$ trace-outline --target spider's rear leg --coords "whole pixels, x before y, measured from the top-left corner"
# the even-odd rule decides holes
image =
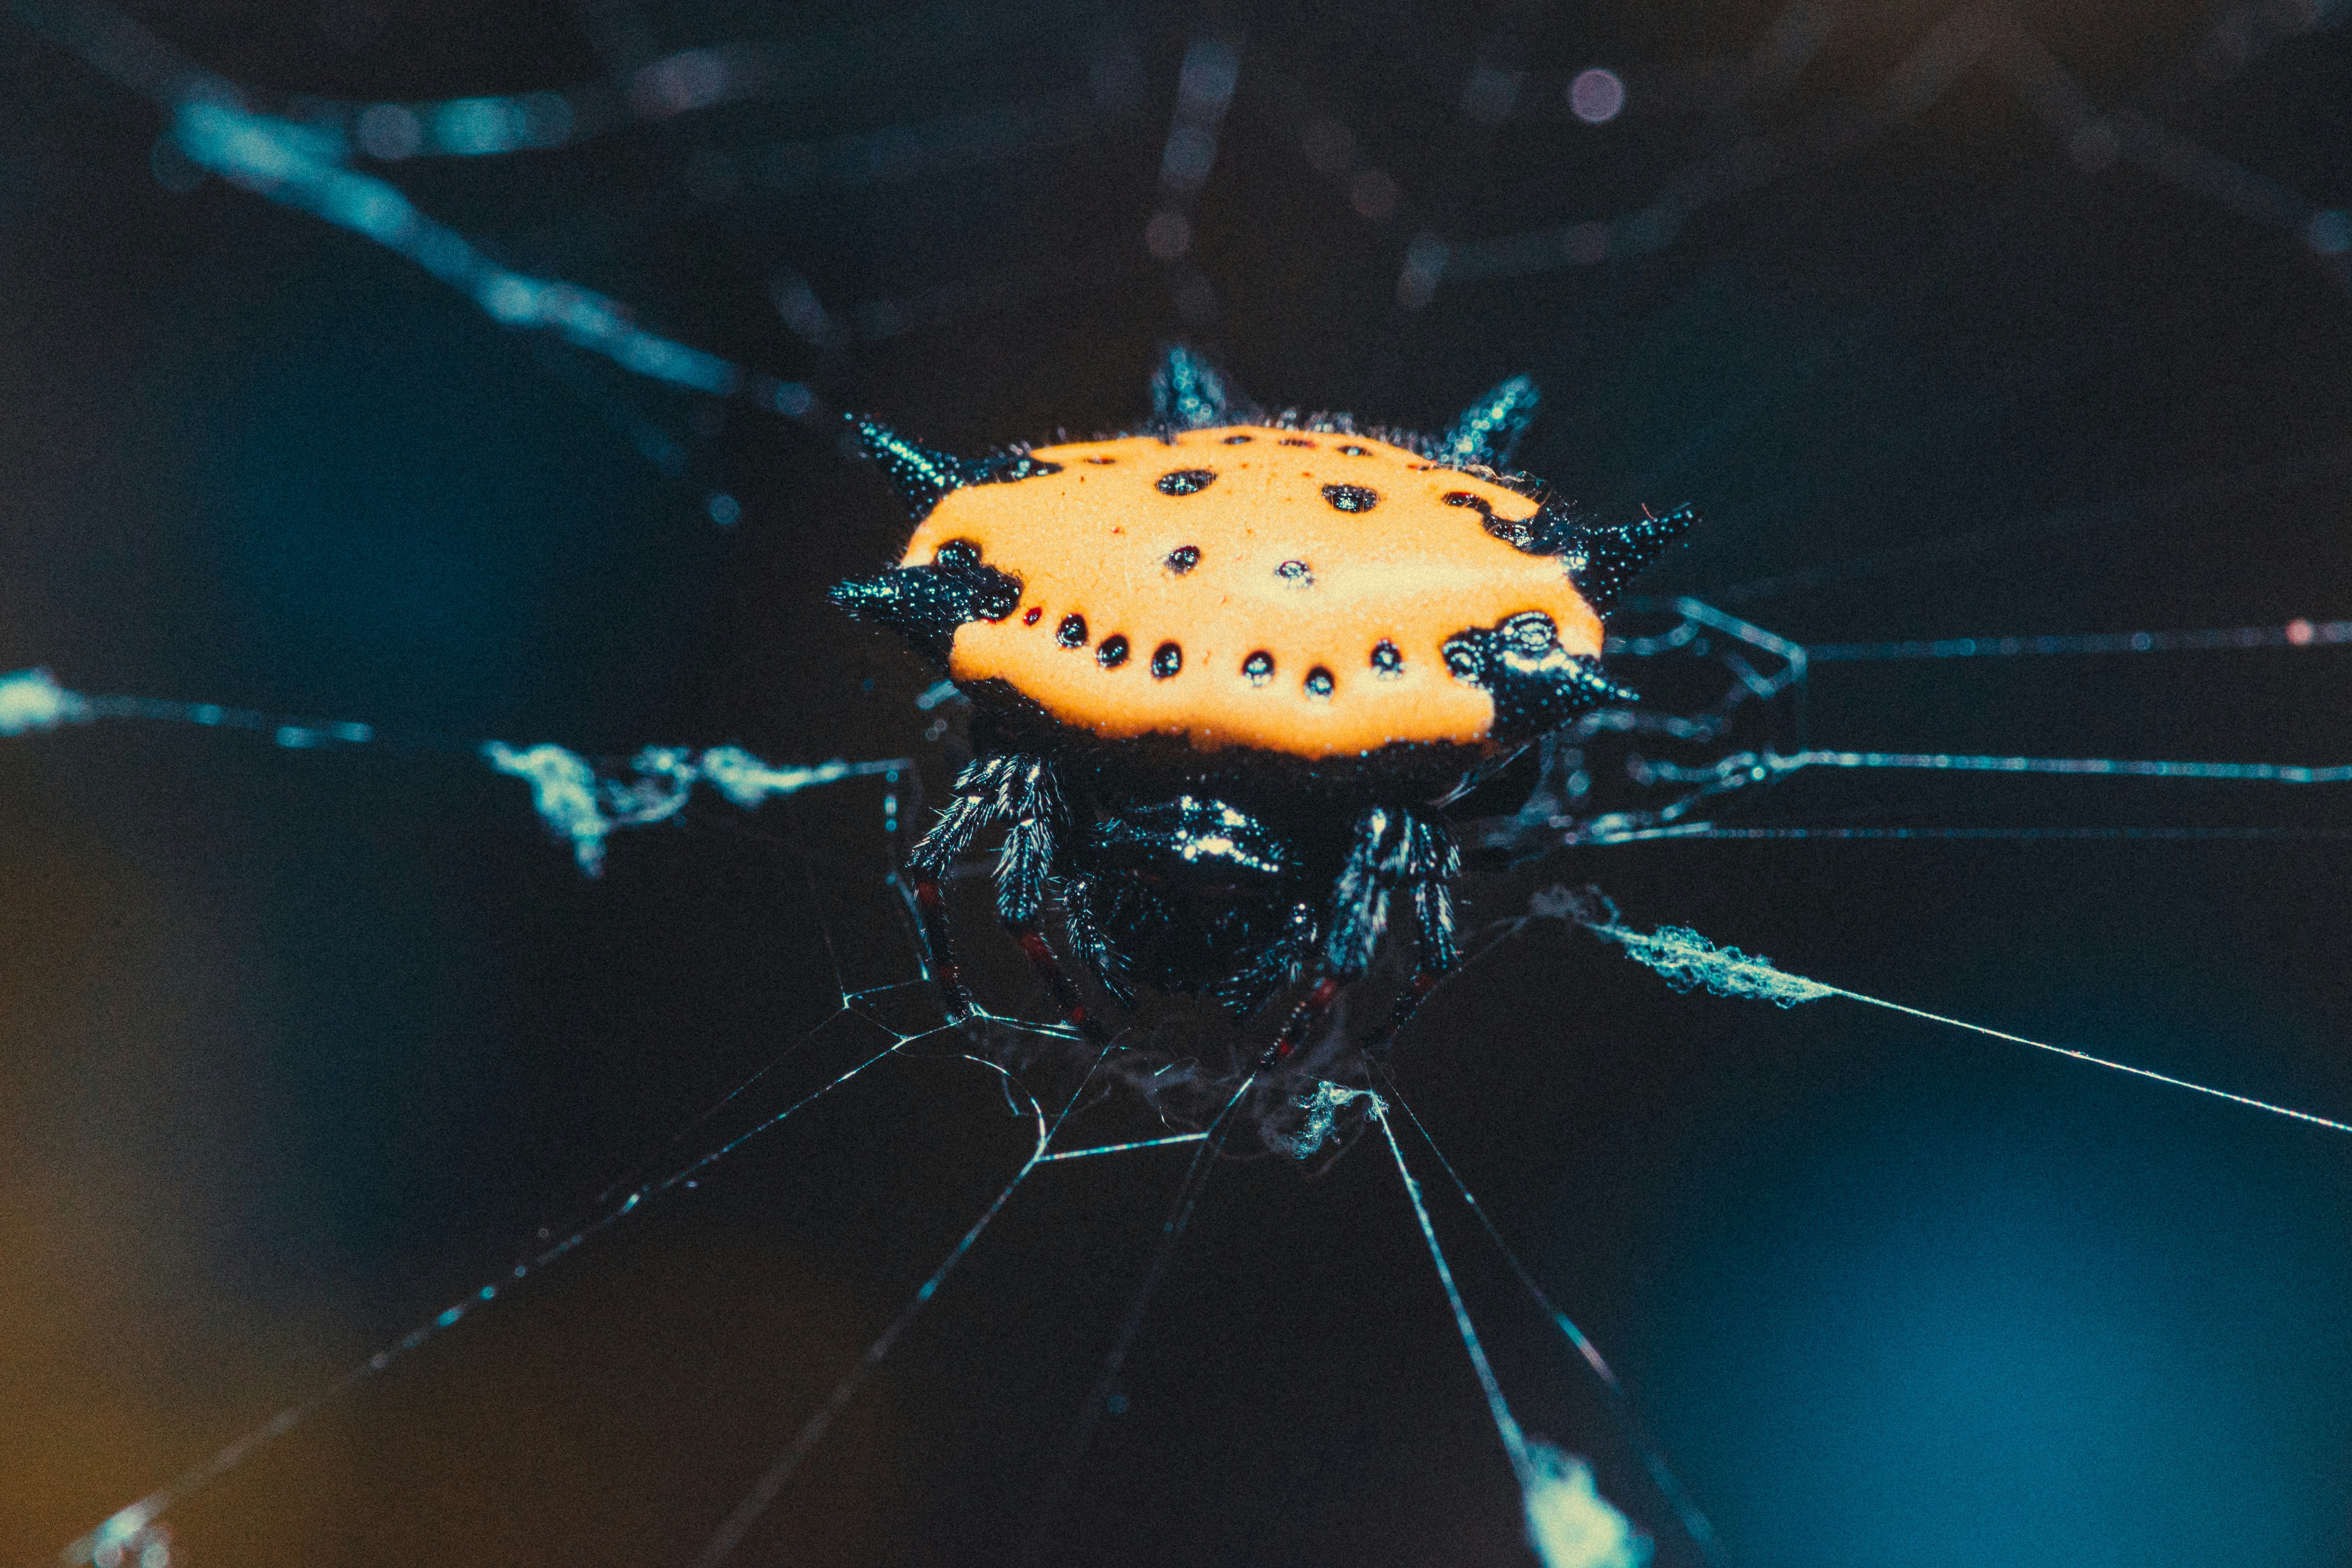
[[[1021,758],[985,758],[974,762],[959,775],[951,799],[909,856],[913,900],[934,982],[941,991],[950,1022],[969,1016],[971,997],[961,983],[940,879],[969,846],[973,837],[1003,810],[1005,781]]]
[[[1336,882],[1318,979],[1261,1059],[1268,1067],[1286,1058],[1312,1039],[1348,985],[1369,968],[1387,924],[1391,893],[1409,888],[1414,902],[1421,960],[1413,978],[1398,999],[1396,1015],[1376,1040],[1391,1034],[1459,960],[1454,939],[1450,883],[1460,875],[1459,849],[1444,824],[1412,810],[1375,806],[1360,815],[1348,858]]]
[[[1034,756],[1008,754],[977,759],[957,780],[954,798],[909,858],[916,906],[951,1022],[969,1016],[972,1005],[954,959],[950,927],[939,879],[986,825],[1002,817],[1011,820],[994,873],[998,915],[1064,1016],[1090,1042],[1107,1045],[1108,1037],[1071,984],[1044,935],[1040,916],[1054,882],[1055,856],[1068,818],[1059,783],[1051,763]]]
[[[1034,972],[1066,1020],[1090,1044],[1106,1047],[1110,1042],[1111,1036],[1095,1016],[1066,974],[1045,937],[1042,924],[1034,920],[1017,922],[1000,914],[1000,918],[1021,947]]]
[[[1097,879],[1084,873],[1061,879],[1065,929],[1071,947],[1104,989],[1120,1007],[1133,1011],[1136,994],[1129,962],[1104,927],[1095,902],[1100,895]]]
[[[1449,833],[1444,835],[1443,850],[1448,868],[1442,879],[1417,882],[1412,889],[1417,951],[1416,969],[1394,1001],[1389,1023],[1364,1041],[1366,1050],[1380,1050],[1401,1031],[1445,977],[1460,964],[1454,903],[1450,883],[1459,871],[1459,852]]]
[[[1055,885],[1054,868],[1060,839],[1068,828],[1068,816],[1052,765],[1031,759],[1022,774],[1021,795],[1006,813],[1014,818],[1003,842],[995,873],[998,918],[1019,944],[1033,971],[1066,1019],[1091,1044],[1107,1047],[1110,1037],[1064,971],[1045,933],[1041,916]]]

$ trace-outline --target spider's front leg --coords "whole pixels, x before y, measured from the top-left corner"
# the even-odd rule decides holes
[[[1449,832],[1441,826],[1434,830],[1443,838],[1440,852],[1442,869],[1433,877],[1412,883],[1417,967],[1395,999],[1388,1023],[1363,1043],[1368,1050],[1380,1050],[1405,1026],[1449,973],[1461,964],[1451,883],[1460,876],[1459,848]]]
[[[1053,885],[1056,847],[1068,826],[1067,810],[1054,766],[1042,758],[1017,753],[977,759],[957,780],[954,798],[909,858],[916,909],[952,1020],[969,1016],[972,1005],[957,967],[940,878],[985,826],[1003,817],[1010,822],[994,874],[998,916],[1063,1015],[1089,1042],[1107,1045],[1108,1037],[1065,973],[1045,936],[1040,916]]]
[[[1417,970],[1398,998],[1389,1025],[1368,1044],[1384,1040],[1405,1022],[1459,960],[1454,936],[1451,885],[1460,875],[1460,854],[1450,831],[1442,821],[1413,810],[1375,806],[1360,816],[1348,858],[1336,881],[1318,979],[1261,1059],[1268,1067],[1287,1058],[1312,1038],[1345,989],[1370,966],[1388,921],[1391,893],[1409,889],[1412,900],[1418,951]]]
[[[940,989],[951,1021],[960,1021],[970,1013],[971,998],[961,982],[940,880],[982,829],[1002,811],[1006,784],[1023,758],[986,757],[974,761],[958,776],[951,799],[908,857],[913,899],[934,982]]]

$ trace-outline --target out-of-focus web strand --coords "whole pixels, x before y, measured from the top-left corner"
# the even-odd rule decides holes
[[[1206,325],[1217,312],[1216,290],[1205,273],[1192,259],[1192,215],[1200,194],[1218,159],[1223,127],[1242,73],[1241,36],[1203,24],[1190,40],[1179,71],[1174,104],[1158,173],[1154,215],[1145,230],[1146,247],[1161,262],[1178,317],[1192,326]]]
[[[622,72],[618,84],[404,104],[291,100],[288,115],[255,112],[251,90],[193,64],[128,17],[91,0],[12,0],[18,16],[172,113],[171,144],[194,166],[384,245],[463,292],[502,325],[546,329],[640,375],[717,395],[740,396],[784,417],[822,425],[827,411],[809,384],[759,374],[634,325],[627,307],[580,285],[523,274],[490,262],[470,240],[423,216],[388,182],[342,166],[359,153],[387,163],[424,155],[478,157],[570,145],[632,118],[652,123],[744,99],[785,98],[840,84],[844,70],[821,68],[829,44],[837,68],[870,54],[875,32],[900,33],[898,54],[937,52],[966,13],[950,5],[783,47],[754,43],[712,45],[666,55]],[[1119,55],[1123,34],[1090,68],[1092,87],[959,116],[805,143],[774,143],[758,153],[757,184],[783,192],[809,183],[871,184],[948,172],[1069,142],[1107,129],[1130,108]],[[850,313],[872,338],[894,337],[924,317],[1015,293],[1103,283],[1126,275],[1121,260],[1071,258],[1034,275],[1024,270],[860,302]],[[795,332],[831,350],[847,334],[789,271],[774,281],[777,306]],[[635,448],[670,473],[685,461],[675,439],[624,410]]]
[[[839,89],[850,82],[902,70],[921,57],[956,60],[973,40],[972,8],[958,0],[945,0],[899,15],[777,41],[749,39],[697,46],[628,65],[609,80],[594,79],[530,92],[420,101],[345,100],[308,97],[300,101],[299,119],[349,141],[358,152],[384,163],[430,157],[477,158],[572,146],[634,123],[661,124],[692,113],[739,103],[790,101]]]
[[[1084,139],[1101,130],[1109,118],[1095,99],[1085,92],[1063,91],[1013,101],[983,110],[812,141],[772,142],[742,154],[752,167],[748,183],[760,191],[782,194],[821,184],[851,186],[898,183],[961,170]],[[385,123],[404,127],[392,136],[415,135],[417,150],[396,157],[434,155],[466,156],[577,142],[530,139],[549,99],[562,101],[577,94],[534,93],[520,98],[474,99],[408,105],[377,104],[360,111],[362,132]],[[651,69],[672,67],[687,57],[674,57]],[[688,57],[706,57],[719,51],[695,50]]]
[[[1301,79],[1290,76],[1263,58],[1254,58],[1236,101],[1249,110],[1261,124],[1304,155],[1313,172],[1333,182],[1358,218],[1376,225],[1412,216],[1404,189],[1386,169],[1359,158],[1368,149],[1360,137],[1319,100],[1321,96]]]
[[[2341,235],[2317,204],[2130,109],[2103,114],[2038,40],[2005,10],[1993,13],[1992,61],[2024,103],[2058,136],[2076,168],[2093,174],[2121,157],[2160,179],[2303,242],[2324,273],[2340,289],[2352,293],[2352,236]],[[2260,18],[2294,17],[2302,25],[2263,27],[2277,36],[2332,26],[2344,16],[2343,0],[2291,0],[2284,6],[2246,7],[2234,17],[2242,41]]]
[[[1863,147],[1929,107],[1982,52],[1988,43],[1973,12],[1964,10],[1943,17],[1875,92],[1859,100],[1832,104],[1799,131],[1740,141],[1712,153],[1666,181],[1652,202],[1622,216],[1591,219],[1481,241],[1448,240],[1433,233],[1419,236],[1406,250],[1398,285],[1399,300],[1410,308],[1428,303],[1441,283],[1516,276],[1658,251],[1670,244],[1695,214],[1712,201],[1757,188],[1798,167],[1829,163]]]
[[[2252,495],[2352,474],[2352,448],[2339,446],[2223,473],[2164,483],[2092,503],[2066,507],[2028,518],[2015,519],[1939,538],[1704,590],[1701,597],[1710,604],[1733,605],[1977,557],[2003,546],[2136,525],[2206,508],[2240,503]]]
[[[252,112],[241,87],[184,58],[127,16],[90,0],[12,0],[16,15],[117,81],[146,96],[170,115],[173,142],[193,163],[267,198],[313,215],[393,250],[457,289],[502,325],[549,330],[639,374],[714,395],[740,396],[791,418],[817,417],[816,401],[805,384],[756,374],[719,356],[636,327],[620,303],[580,286],[518,272],[492,261],[461,234],[423,215],[389,182],[342,167],[340,139],[289,120]]]
[[[1397,300],[1408,310],[1427,305],[1443,280],[1462,281],[1598,261],[1612,254],[1639,253],[1664,247],[1683,221],[1671,216],[1670,200],[1696,204],[1728,181],[1748,189],[1806,160],[1789,153],[1820,135],[1743,140],[1719,147],[1665,183],[1662,197],[1623,219],[1576,224],[1478,244],[1450,242],[1434,231],[1423,231],[1406,247],[1397,286]],[[1726,112],[1752,110],[1791,87],[1834,26],[1841,6],[1814,0],[1798,0],[1770,25],[1719,102]],[[1523,81],[1514,89],[1505,113],[1525,97]],[[1472,89],[1465,87],[1465,109],[1472,105]]]
[[[2352,293],[2352,231],[2332,212],[2130,110],[2103,115],[2035,38],[2004,8],[1970,5],[1946,15],[1873,96],[1832,106],[1800,131],[1742,140],[1667,179],[1652,203],[1627,214],[1471,243],[1424,232],[1406,248],[1398,287],[1399,301],[1412,309],[1426,304],[1442,283],[1514,276],[1656,251],[1668,245],[1700,207],[1755,189],[1801,166],[1830,163],[1919,115],[1979,61],[1988,59],[2019,98],[2063,140],[2068,158],[2085,174],[2122,159],[2218,205],[2294,236],[2336,286]],[[2305,0],[2285,7],[2247,5],[2212,26],[2200,48],[2226,41],[2241,63],[2280,38],[2336,25],[2347,12],[2347,0]],[[1804,47],[1790,52],[1797,68],[1816,50],[1834,12],[1801,3],[1769,32],[1759,59],[1781,48],[1783,37]],[[1819,17],[1812,31],[1790,31],[1790,19],[1810,13]],[[1793,68],[1769,84],[1774,92],[1794,80]]]

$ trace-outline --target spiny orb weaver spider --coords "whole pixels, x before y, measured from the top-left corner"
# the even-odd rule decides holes
[[[1110,996],[1132,1007],[1135,984],[1211,995],[1241,1023],[1314,962],[1317,978],[1262,1059],[1271,1066],[1309,1041],[1347,985],[1371,964],[1396,896],[1410,898],[1417,964],[1380,1037],[1394,1034],[1458,959],[1451,888],[1462,865],[1444,807],[1548,731],[1591,706],[1633,700],[1599,672],[1603,617],[1633,575],[1698,517],[1692,506],[1607,525],[1506,466],[1538,399],[1525,376],[1495,387],[1436,441],[1330,416],[1265,415],[1191,350],[1170,347],[1152,377],[1154,416],[1145,433],[959,459],[853,416],[856,436],[911,510],[918,526],[898,566],[832,590],[837,606],[894,626],[971,700],[976,756],[909,861],[917,911],[951,1013],[971,1005],[952,956],[940,877],[991,822],[1009,823],[995,876],[997,912],[1062,1012],[1090,1040],[1108,1037],[1048,945],[1041,917],[1058,898],[1071,944]]]

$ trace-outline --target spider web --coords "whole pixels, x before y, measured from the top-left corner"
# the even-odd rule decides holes
[[[467,726],[394,700],[409,722],[284,719],[175,697],[79,696],[86,647],[0,688],[0,729],[68,730],[34,776],[44,815],[142,825],[109,848],[125,866],[163,865],[199,890],[178,899],[186,929],[220,922],[247,940],[169,933],[152,978],[139,949],[84,1000],[54,983],[71,971],[71,939],[18,1005],[106,1022],[184,1006],[190,975],[236,999],[192,1031],[124,1037],[209,1045],[185,1072],[135,1058],[58,1055],[130,1098],[46,1084],[29,1295],[11,1295],[27,1366],[46,1347],[112,1338],[122,1363],[77,1363],[74,1458],[44,1468],[27,1518],[73,1520],[21,1550],[45,1551],[157,1477],[185,1478],[162,1514],[117,1511],[70,1556],[961,1557],[1039,1542],[1054,1552],[1125,1542],[1139,1492],[1170,1492],[1157,1517],[1192,1517],[1187,1493],[1247,1521],[1230,1527],[1237,1560],[1369,1559],[1372,1542],[1457,1539],[1430,1510],[1480,1530],[1498,1554],[1530,1523],[1556,1562],[1609,1561],[1611,1518],[1580,1472],[1520,1430],[1522,1420],[1591,1453],[1600,1492],[1632,1514],[1665,1560],[1696,1559],[1643,1432],[1612,1420],[1614,1373],[1573,1383],[1565,1349],[1597,1354],[1549,1303],[1530,1316],[1511,1273],[1536,1275],[1482,1251],[1443,1184],[1423,1194],[1396,1082],[1341,1084],[1265,1101],[1247,1122],[1265,1160],[1205,1187],[1210,1145],[1240,1152],[1217,1113],[1240,1059],[1202,1061],[1197,1020],[1155,1018],[1119,1075],[1146,1090],[1172,1071],[1194,1092],[1109,1095],[1057,1031],[1004,1017],[971,1034],[941,1031],[888,880],[921,769],[953,763],[954,701],[910,691],[887,660],[843,716],[818,702],[750,749],[718,743],[723,698],[688,723],[583,643],[524,647],[563,670],[603,670],[609,682],[568,710],[559,699],[530,716],[536,732],[598,734],[572,750],[471,739]],[[2115,620],[2119,612],[2260,604],[2247,547],[2212,536],[2215,510],[2256,503],[2267,550],[2326,561],[2297,523],[2339,498],[2340,452],[2214,466],[2207,476],[2002,525],[1834,532],[1829,565],[1788,570],[1781,544],[1727,543],[1709,564],[1749,581],[1631,606],[1613,630],[1652,704],[1555,739],[1494,793],[1476,906],[1496,943],[1447,988],[1399,1067],[1451,1154],[1515,1185],[1501,1235],[1539,1234],[1569,1208],[1620,1215],[1655,1205],[1674,1163],[1632,1145],[1693,1136],[1675,1122],[1711,1109],[1717,1130],[1857,1092],[1896,1037],[1718,1021],[1599,969],[1592,946],[1545,947],[1580,920],[1680,984],[1787,1004],[1844,995],[1934,1002],[1923,1016],[2009,1020],[2001,965],[2031,952],[2049,975],[2072,964],[2112,995],[2218,949],[2196,975],[2274,1005],[2181,1012],[2211,1044],[2152,1047],[2064,1005],[2022,1030],[2044,1046],[2095,1043],[2166,1082],[2240,1089],[2268,1109],[2352,1104],[2284,999],[2313,973],[2229,928],[2316,904],[2341,807],[2315,803],[2345,772],[2325,745],[2344,627],[2323,574],[2267,619]],[[1492,281],[1669,254],[1713,205],[1834,169],[1927,115],[1957,82],[2005,82],[2055,134],[2067,166],[2096,174],[2119,162],[2253,222],[2283,270],[2342,284],[2341,218],[2150,117],[2268,55],[2308,47],[2327,16],[2249,7],[2195,19],[2139,109],[2105,112],[2006,14],[1962,9],[1880,42],[1896,58],[1866,90],[1822,93],[1808,76],[1827,11],[1759,20],[1745,58],[1628,70],[1628,116],[1682,95],[1741,113],[1784,115],[1654,182],[1663,194],[1552,227],[1506,232],[1471,193],[1341,121],[1296,74],[1306,57],[1258,30],[1147,17],[1097,30],[1050,82],[877,129],[704,127],[732,104],[940,68],[988,33],[981,12],[939,6],[776,43],[726,41],[719,18],[583,13],[604,74],[457,101],[423,95],[293,100],[215,91],[96,10],[26,14],[118,80],[178,106],[153,173],[167,189],[207,168],[390,247],[466,301],[566,347],[540,363],[611,433],[591,445],[626,453],[695,529],[733,529],[760,495],[793,492],[706,403],[650,402],[622,371],[812,424],[854,395],[896,344],[1097,289],[1201,332],[1253,308],[1216,201],[1265,204],[1260,167],[1278,155],[1314,175],[1396,265],[1386,286],[1408,319]],[[652,129],[663,173],[640,209],[654,225],[682,200],[901,188],[1001,162],[1124,137],[1151,146],[1144,221],[1090,225],[1083,193],[1065,230],[1144,235],[1086,256],[1025,234],[981,272],[908,268],[846,247],[758,279],[783,331],[814,358],[789,377],[753,367],[794,362],[696,346],[701,283],[666,297],[677,325],[629,316],[607,259],[592,287],[427,216],[422,196],[404,214],[383,195],[416,161],[593,145]],[[2314,1215],[2305,1237],[2341,1222],[2340,1149],[2295,1163],[2279,1122],[2235,1142],[2131,1095],[2169,1091],[2031,1079],[2039,1110],[2071,1153],[2094,1120],[2189,1153],[2167,1180],[2171,1214],[2216,1202],[2190,1175],[2276,1192]],[[1650,1363],[1653,1420],[1696,1492],[1733,1521],[1733,1561],[1774,1561],[1769,1493],[1846,1489],[1807,1473],[1801,1445],[1760,1462],[1694,1413],[1708,1400]],[[1502,13],[1454,73],[1448,157],[1493,169],[1499,185],[1515,156],[1496,132],[1558,115],[1568,86],[1520,63],[1545,58],[1539,13]],[[1592,1092],[1501,1041],[1555,1039],[1563,1007],[1668,1057],[1661,1080],[1704,1085],[1701,1112],[1636,1073],[1591,1121],[1556,1114]],[[1857,929],[1841,888],[1893,874],[1845,840],[1981,841],[1960,872],[1934,872],[1891,948]],[[1612,1292],[1611,1223],[1539,1259],[1545,1282],[1606,1301],[1640,1300],[1658,1321],[1709,1322],[1694,1282],[1742,1259],[1719,1237],[1663,1290]],[[373,1062],[348,1083],[272,1105],[310,1144],[270,1170],[284,1124],[238,1126],[239,1094],[284,1073],[291,1056],[239,1056],[243,1029]],[[2129,873],[2030,899],[2016,839],[2179,840]],[[2101,1361],[2104,1318],[2074,1342],[2023,1319],[1948,1329],[1997,1341],[1995,1362]],[[454,947],[501,951],[541,972],[491,1000],[425,932],[468,902]],[[175,901],[69,877],[55,910],[69,933]],[[1684,472],[1759,416],[1740,404],[1657,452],[1641,481],[1696,486]],[[1804,957],[1786,969],[1555,890],[1598,879],[1622,906]],[[1485,1382],[1495,1420],[1455,1426],[1475,1386],[1427,1295],[1426,1237]],[[137,736],[117,719],[250,730],[276,743],[236,755]],[[321,952],[307,923],[381,921],[388,975]],[[2113,573],[2118,541],[2147,563],[2095,618],[2045,585]],[[2171,936],[2116,888],[2199,889],[2202,917]],[[1302,1186],[1287,1173],[1325,1127],[1375,1135]],[[1319,1444],[1386,1466],[1404,1511],[1313,1458]],[[1932,1517],[1912,1550],[1981,1551],[1988,1525]],[[358,1189],[321,1221],[286,1195],[322,1171]],[[1756,1133],[1721,1183],[1790,1158],[1801,1134]],[[120,1269],[148,1279],[163,1306],[101,1305],[73,1332],[71,1302],[120,1301]],[[781,565],[815,583],[848,560],[796,536]],[[519,1082],[536,1127],[425,1108],[509,1100]],[[788,670],[844,658],[837,633],[784,638]],[[1815,858],[1748,870],[1741,844],[1805,838]],[[671,536],[620,553],[706,566],[712,550]],[[1024,996],[1018,968],[976,953],[983,996]],[[443,190],[479,217],[517,198],[512,184]],[[2092,914],[2157,956],[2068,939]],[[254,1239],[309,1238],[308,1262],[255,1262]],[[570,862],[515,832],[523,793]],[[491,1069],[464,1047],[515,1035],[528,1053]],[[76,89],[110,122],[137,113],[86,78]],[[1276,1389],[1274,1412],[1247,1418],[1222,1389]],[[381,1122],[348,1119],[372,1089],[406,1106]],[[821,452],[798,505],[845,484]],[[641,750],[646,736],[704,729],[714,743]],[[1953,1083],[1912,1076],[1925,1123]],[[1800,1041],[1858,1075],[1807,1077]],[[1249,1302],[1275,1343],[1236,1352]],[[354,804],[306,820],[298,798],[341,792]],[[266,683],[331,707],[319,675]],[[1352,1422],[1406,1430],[1369,1447],[1337,1435]],[[119,667],[179,670],[167,640]],[[2337,952],[2322,932],[2273,934],[2294,952]],[[1631,156],[1684,157],[1678,124]],[[348,1129],[370,1146],[344,1162],[318,1147]],[[899,1522],[910,1484],[950,1498]],[[58,1196],[123,1188],[71,1220]],[[2242,1497],[2287,1483],[2223,1466]],[[1531,994],[1549,1034],[1494,996]],[[142,1165],[201,1167],[194,1179],[134,1179]],[[433,896],[404,907],[390,880],[422,879]],[[192,798],[159,810],[159,766]],[[677,626],[658,591],[636,626]],[[1077,374],[1136,378],[1062,350]],[[253,961],[323,977],[273,984]],[[1197,1434],[1243,1434],[1222,1463]],[[2000,1079],[1966,1089],[2014,1113]],[[356,871],[364,896],[339,897],[337,870]],[[1339,1238],[1299,1262],[1297,1235]],[[549,1224],[549,1194],[586,1195]]]

